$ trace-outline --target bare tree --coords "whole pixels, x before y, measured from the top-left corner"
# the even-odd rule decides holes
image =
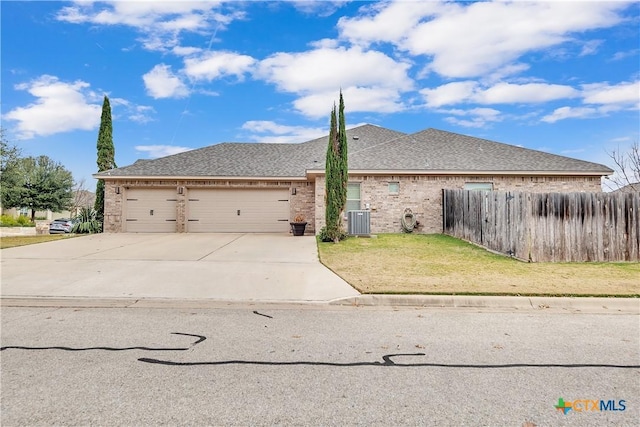
[[[86,189],[86,182],[84,178],[74,183],[73,197],[70,210],[72,218],[80,212],[81,208],[93,206],[95,202],[95,194],[91,192]]]
[[[616,190],[620,189],[626,192],[640,193],[640,144],[636,141],[629,147],[628,151],[621,151],[620,148],[607,153],[612,160],[614,165],[614,173],[605,184],[612,190]]]

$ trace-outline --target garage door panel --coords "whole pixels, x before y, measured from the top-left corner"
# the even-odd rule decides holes
[[[234,190],[218,189],[190,189],[188,197],[188,231],[193,232],[287,232],[289,228],[289,202],[287,189]]]
[[[175,189],[137,189],[133,188],[127,190],[126,199],[126,231],[131,232],[176,232],[176,205],[177,201]]]

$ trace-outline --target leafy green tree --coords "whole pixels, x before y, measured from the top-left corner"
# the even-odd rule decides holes
[[[20,149],[14,145],[10,144],[6,138],[4,129],[0,128],[0,190],[2,205],[5,206],[5,192],[17,185],[17,165],[21,155]]]
[[[59,163],[55,162],[47,156],[19,158],[16,163],[11,185],[4,189],[2,194],[3,206],[7,208],[20,207],[29,208],[31,212],[31,220],[34,221],[36,211],[43,210],[61,211],[69,208],[72,198],[73,179],[72,174]]]
[[[109,170],[117,167],[115,161],[115,150],[113,142],[112,129],[111,109],[108,97],[105,94],[103,102],[101,120],[97,143],[97,160],[98,172]],[[97,217],[100,222],[103,222],[104,216],[104,180],[99,179],[97,184],[95,205],[95,209],[97,213]]]
[[[0,172],[5,173],[10,166],[15,166],[15,162],[20,158],[21,151],[18,147],[12,144],[7,140],[4,129],[0,127]]]
[[[345,234],[342,229],[341,218],[346,202],[348,177],[347,142],[345,127],[344,108],[344,103],[342,93],[340,91],[339,118],[336,120],[336,110],[335,103],[331,113],[329,140],[326,157],[325,168],[325,215],[326,227],[321,232],[323,240],[327,240],[337,242],[343,238]]]

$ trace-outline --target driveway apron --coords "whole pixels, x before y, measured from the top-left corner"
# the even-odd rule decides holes
[[[1,296],[6,297],[154,298],[244,301],[324,302],[360,294],[319,262],[316,243],[313,236],[295,237],[283,234],[148,234],[119,233],[92,235],[1,250]]]

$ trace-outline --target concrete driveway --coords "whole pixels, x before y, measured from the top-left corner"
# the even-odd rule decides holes
[[[2,250],[1,297],[26,297],[141,298],[206,299],[236,301],[255,301],[322,302],[358,295],[357,291],[319,262],[315,238],[311,236],[296,237],[276,234],[133,234],[122,233],[92,235]]]

